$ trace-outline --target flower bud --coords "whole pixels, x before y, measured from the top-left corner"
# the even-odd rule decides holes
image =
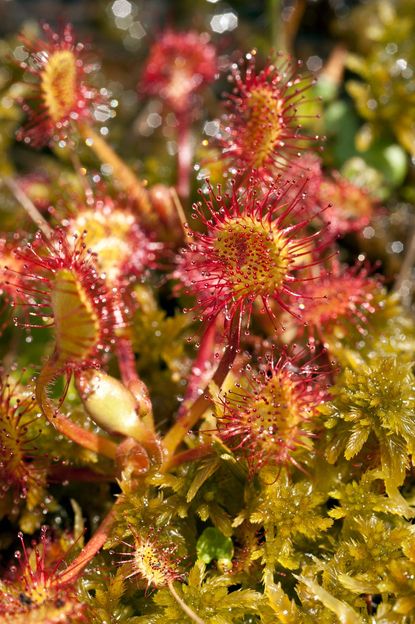
[[[77,387],[87,413],[99,426],[111,433],[116,433],[142,441],[148,438],[149,432],[141,420],[140,416],[144,416],[144,405],[147,410],[151,409],[147,401],[147,396],[143,396],[143,402],[139,402],[136,391],[135,395],[118,380],[102,371],[94,369],[87,369],[77,375]]]

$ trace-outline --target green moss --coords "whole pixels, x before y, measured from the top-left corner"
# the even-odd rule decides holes
[[[415,443],[415,381],[411,365],[400,362],[394,357],[378,357],[368,364],[360,365],[355,368],[345,368],[331,391],[333,398],[331,402],[321,406],[321,412],[325,416],[324,425],[329,430],[325,446],[325,453],[328,460],[333,464],[342,453],[347,460],[351,460],[364,451],[371,454],[371,464],[381,468],[387,489],[392,491],[403,484]]]

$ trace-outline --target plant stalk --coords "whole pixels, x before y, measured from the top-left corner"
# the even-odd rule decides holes
[[[53,230],[30,199],[12,178],[4,178],[3,182],[9,189],[31,219],[42,232],[47,239],[52,238]]]
[[[126,319],[122,309],[121,301],[117,300],[114,307],[114,312],[117,325],[116,331],[117,335],[115,346],[120,373],[123,384],[134,394],[138,401],[143,401],[143,383],[137,373],[135,360],[135,356],[132,344],[132,340],[131,327]],[[153,433],[155,430],[152,410],[150,405],[150,408],[142,419],[147,428]]]
[[[191,170],[193,158],[193,150],[191,128],[188,120],[185,115],[181,115],[178,124],[178,140],[177,165],[178,169],[177,180],[177,192],[181,200],[186,204],[190,195],[190,190]]]
[[[142,182],[136,176],[130,168],[114,151],[106,141],[87,124],[79,124],[79,130],[81,135],[85,140],[86,144],[93,150],[96,155],[102,162],[111,165],[113,176],[130,196],[135,199],[140,210],[148,216],[151,212],[151,207],[147,192]]]
[[[201,619],[183,600],[176,591],[174,587],[172,582],[169,582],[168,585],[169,590],[176,601],[187,616],[193,621],[197,624],[205,624],[204,620]]]
[[[198,421],[210,406],[212,400],[210,394],[209,385],[213,382],[217,387],[221,388],[233,364],[237,354],[239,346],[239,342],[241,322],[241,317],[238,313],[238,317],[234,319],[232,330],[229,338],[229,342],[225,349],[220,362],[211,380],[202,393],[189,409],[187,413],[180,418],[171,428],[167,433],[163,441],[166,452],[166,459],[163,467],[165,471],[169,465],[170,459],[176,449],[190,430]]]
[[[179,412],[179,418],[185,412],[187,402],[194,398],[195,391],[195,387],[199,382],[199,380],[206,368],[206,364],[210,360],[215,341],[217,318],[214,318],[208,325],[200,341],[200,346],[196,357],[193,363],[192,369],[183,402],[182,408]]]
[[[214,454],[214,447],[210,444],[204,444],[187,450],[177,454],[172,457],[169,463],[169,468],[175,467],[184,463],[193,462],[198,460],[204,457]]]
[[[56,584],[63,585],[76,581],[77,579],[84,569],[105,543],[109,535],[109,533],[116,518],[116,506],[121,499],[118,499],[115,503],[110,511],[103,520],[95,533],[72,563],[57,577]]]

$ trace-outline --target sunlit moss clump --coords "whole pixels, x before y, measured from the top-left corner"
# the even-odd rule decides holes
[[[320,408],[326,419],[324,425],[329,431],[325,452],[327,459],[333,464],[341,454],[350,461],[364,451],[366,461],[381,468],[387,489],[391,490],[402,485],[412,455],[415,449],[415,380],[411,365],[400,362],[395,357],[378,357],[370,363],[353,368],[345,368],[332,390],[333,400]]]

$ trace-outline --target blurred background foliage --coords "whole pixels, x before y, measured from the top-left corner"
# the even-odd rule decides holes
[[[171,181],[174,160],[174,121],[161,119],[160,102],[144,100],[137,88],[142,63],[152,42],[165,27],[209,31],[221,55],[222,78],[214,86],[217,96],[226,86],[226,68],[244,52],[254,47],[266,55],[271,48],[287,49],[303,60],[308,70],[321,76],[317,88],[325,104],[324,129],[331,139],[325,158],[329,164],[341,168],[353,157],[364,160],[366,180],[383,196],[401,184],[407,172],[408,163],[406,154],[415,155],[414,118],[415,80],[412,69],[415,54],[413,4],[411,0],[378,0],[364,3],[353,0],[268,0],[261,2],[210,0],[187,1],[91,0],[80,1],[2,0],[0,4],[1,55],[19,61],[25,53],[15,36],[21,30],[29,33],[38,28],[38,21],[47,20],[54,26],[69,21],[73,23],[80,40],[93,42],[96,58],[102,65],[102,75],[97,78],[112,93],[118,115],[109,124],[110,139],[122,153],[136,162],[150,180]],[[0,85],[3,95],[0,106],[2,147],[7,148],[13,137],[13,127],[18,114],[11,105],[11,96],[16,96],[17,85],[12,86],[14,71],[11,63],[0,71]],[[342,75],[334,75],[337,67],[325,67],[335,49],[342,44],[348,48],[346,80],[342,82]],[[218,114],[216,98],[211,97],[207,102],[204,122]],[[29,168],[30,155],[24,150],[17,162]],[[206,139],[214,130],[206,122],[203,129]],[[5,171],[11,165],[3,154],[1,166]],[[348,166],[348,175],[357,176],[354,166]]]

